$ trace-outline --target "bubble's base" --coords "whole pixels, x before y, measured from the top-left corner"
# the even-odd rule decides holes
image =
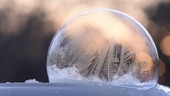
[[[56,84],[50,83],[3,83],[5,84],[0,84],[0,94],[3,96],[170,96],[170,89],[161,85],[158,85],[151,89],[147,90],[140,90],[128,88],[117,87],[110,85],[105,85],[94,83],[81,84],[75,83],[54,83]]]
[[[122,75],[124,76],[117,77],[117,79],[110,82],[106,82],[101,80],[102,79],[97,78],[96,79],[94,75],[94,78],[86,78],[81,75],[78,73],[76,68],[74,67],[59,69],[58,69],[56,65],[51,65],[53,66],[47,66],[47,69],[49,81],[51,83],[75,83],[73,82],[82,83],[98,83],[112,85],[116,87],[117,85],[117,87],[121,87],[132,88],[140,90],[147,90],[152,88],[156,86],[157,82],[157,80],[153,79],[155,80],[151,80],[148,82],[144,82],[142,83],[130,73],[126,74]]]

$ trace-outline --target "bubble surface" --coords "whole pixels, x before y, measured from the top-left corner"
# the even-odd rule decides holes
[[[145,28],[137,21],[124,13],[115,10],[107,9],[98,9],[81,13],[74,17],[65,24],[56,34],[53,39],[49,48],[47,60],[47,70],[50,83],[51,82],[68,82],[72,80],[100,82],[107,83],[118,86],[125,87],[130,87],[139,89],[146,88],[151,88],[157,84],[158,74],[158,59],[159,61],[157,50],[153,41],[151,37]]]

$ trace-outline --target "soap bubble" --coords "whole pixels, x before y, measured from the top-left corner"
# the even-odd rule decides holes
[[[115,10],[107,9],[99,9],[81,13],[70,20],[57,32],[52,41],[48,52],[47,63],[47,68],[49,80],[51,82],[65,82],[73,80],[83,81],[87,81],[102,82],[111,84],[117,86],[134,88],[141,89],[151,88],[157,84],[158,74],[158,59],[159,61],[157,50],[153,41],[151,37],[145,28],[137,21],[124,13]]]

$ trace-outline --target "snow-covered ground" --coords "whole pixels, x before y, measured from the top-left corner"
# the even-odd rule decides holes
[[[111,85],[104,84],[98,83],[91,83],[87,82],[81,83],[76,82],[72,83],[37,83],[37,80],[35,83],[35,80],[31,81],[29,79],[29,83],[8,83],[0,84],[0,95],[3,96],[170,96],[170,88],[157,84],[158,85],[153,88],[148,90],[140,90],[128,88],[118,87]]]

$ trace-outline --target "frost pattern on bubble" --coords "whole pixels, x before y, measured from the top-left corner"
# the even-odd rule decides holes
[[[157,65],[158,58],[157,51],[155,46],[150,36],[146,30],[136,21],[130,17],[120,12],[112,10],[99,10],[85,13],[87,14],[80,15],[73,19],[61,29],[60,29],[58,34],[54,38],[49,49],[47,61],[47,69],[50,82],[57,81],[60,79],[74,80],[89,80],[94,81],[109,82],[114,85],[123,86],[135,86],[139,87],[140,85],[147,86],[147,83],[151,87],[155,86],[157,82],[158,70],[158,63]]]
[[[101,41],[104,42],[104,45],[102,45],[102,48],[97,48],[91,49],[91,47],[89,48],[88,46],[94,46],[94,43],[89,43],[90,40],[95,41],[91,39],[93,39],[98,36],[94,36],[91,38],[90,39],[88,34],[86,34],[87,38],[85,40],[87,41],[82,41],[80,42],[76,39],[79,38],[85,38],[84,35],[85,34],[79,35],[77,36],[79,37],[70,37],[74,39],[70,40],[69,37],[64,36],[63,40],[59,45],[57,49],[58,49],[58,53],[54,55],[58,56],[53,58],[55,58],[56,59],[51,59],[55,61],[51,61],[60,69],[71,67],[74,67],[79,70],[77,72],[83,76],[89,78],[87,79],[92,79],[97,77],[103,81],[107,81],[110,82],[118,77],[123,75],[129,72],[131,72],[136,78],[140,78],[140,73],[142,70],[143,63],[146,63],[144,62],[140,62],[136,60],[135,53],[130,49],[126,47],[122,46],[122,44],[118,44],[113,42],[112,40],[112,43],[109,43],[105,38]],[[138,63],[141,63],[141,66],[138,65]],[[92,33],[93,32],[89,33],[91,35]],[[103,37],[99,36],[101,37],[100,39]],[[140,81],[143,82],[145,81]],[[82,47],[81,45],[82,43]]]

